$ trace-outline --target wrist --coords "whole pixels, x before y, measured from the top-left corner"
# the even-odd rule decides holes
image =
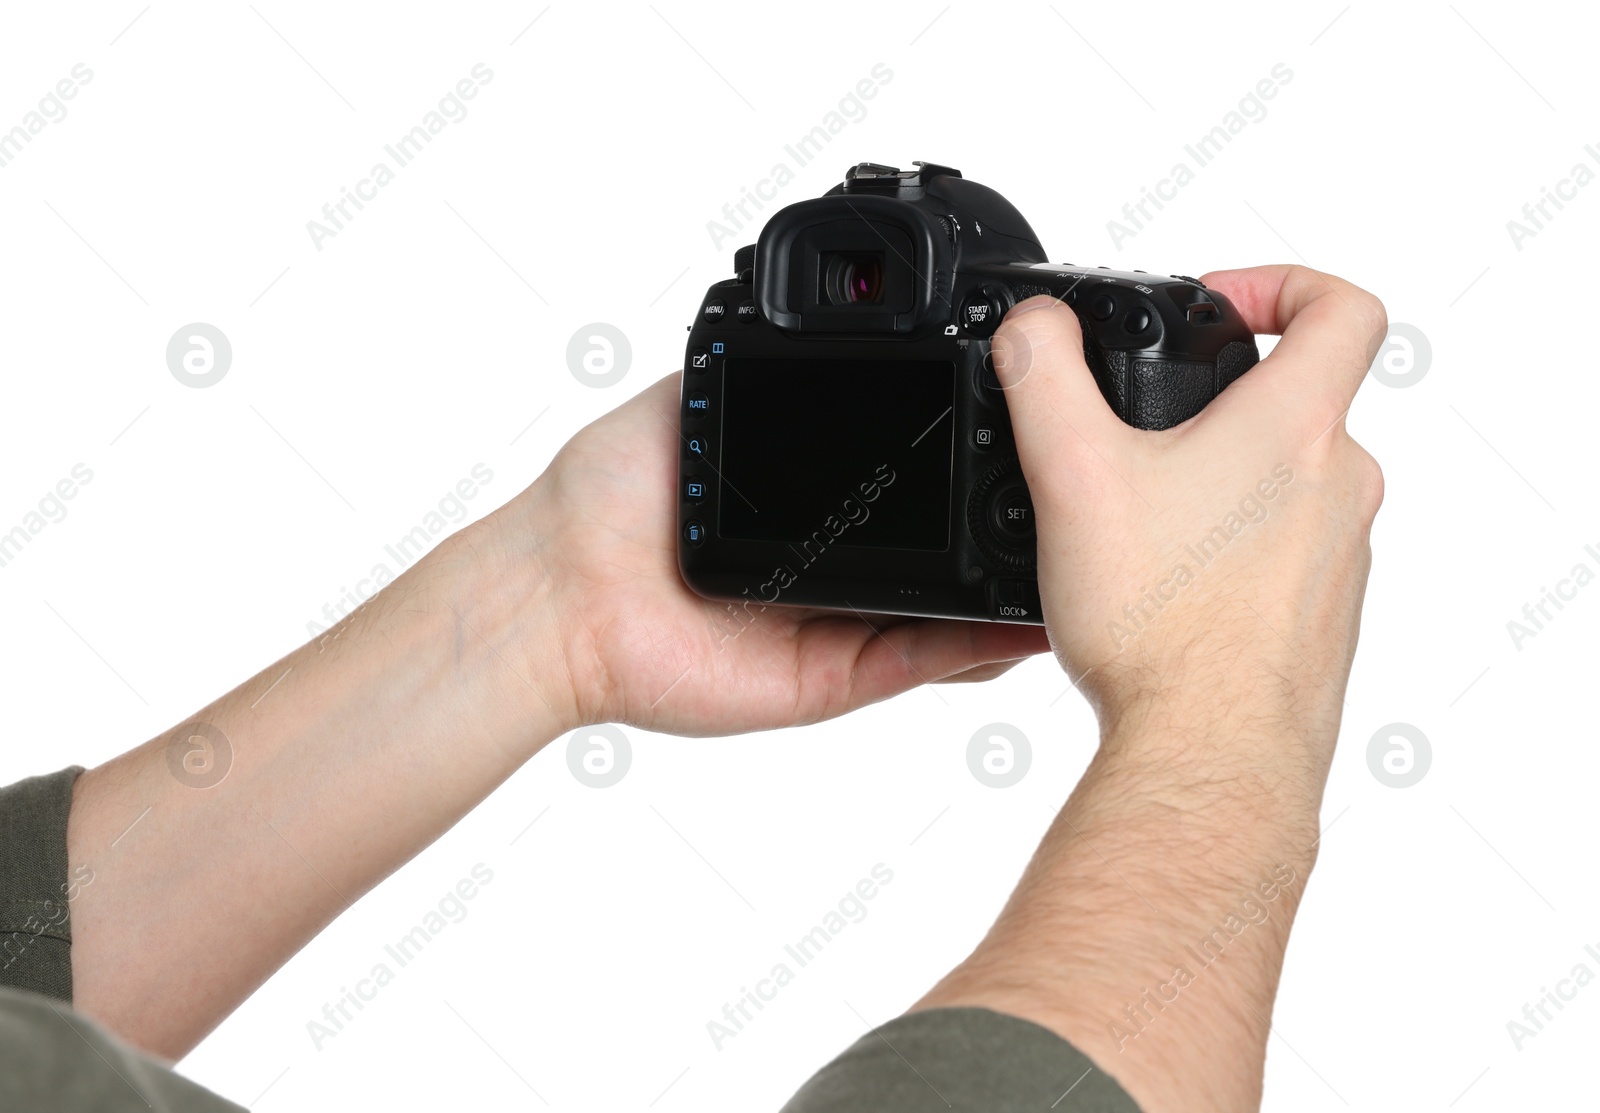
[[[542,544],[523,515],[509,513],[526,495],[446,539],[418,566],[430,603],[454,629],[457,662],[464,680],[486,698],[485,708],[512,741],[536,748],[587,721],[572,680],[558,599],[560,587],[543,557]]]
[[[1083,811],[1085,822],[1097,827],[1125,826],[1205,841],[1206,859],[1225,871],[1250,870],[1266,858],[1308,872],[1315,861],[1319,832],[1319,815],[1328,768],[1327,756],[1303,738],[1289,719],[1221,717],[1192,728],[1142,715],[1120,720],[1102,733],[1101,745],[1069,807]]]

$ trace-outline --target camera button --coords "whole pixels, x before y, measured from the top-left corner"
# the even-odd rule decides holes
[[[1028,573],[1035,565],[1033,510],[1017,457],[1010,456],[990,466],[972,486],[967,502],[967,524],[970,535],[984,555],[996,566],[1010,574]]]
[[[990,505],[991,521],[997,533],[1003,538],[1014,541],[1025,541],[1034,537],[1034,510],[1029,493],[1021,481],[1017,480],[999,487],[991,498]]]
[[[710,366],[709,359],[711,354],[705,347],[697,347],[691,351],[689,369],[694,372],[705,372]]]
[[[707,530],[703,522],[697,519],[690,519],[684,524],[683,531],[684,542],[693,547],[698,547],[704,543],[707,535]]]
[[[1151,316],[1147,309],[1139,308],[1129,313],[1124,322],[1124,326],[1127,331],[1135,334],[1145,331],[1151,323]]]
[[[739,325],[747,325],[753,323],[757,318],[757,308],[754,301],[748,299],[740,303],[735,312],[734,319]]]
[[[703,306],[703,319],[709,323],[719,323],[725,320],[727,311],[726,303],[720,299],[712,299]]]
[[[994,446],[995,440],[994,428],[987,426],[980,426],[973,430],[973,446],[979,451],[988,451]]]
[[[686,458],[692,460],[708,458],[710,453],[709,439],[703,434],[689,434],[684,439]]]
[[[995,618],[1028,619],[1037,619],[1041,613],[1038,585],[1035,581],[1016,579],[999,579],[991,582],[989,594],[991,613]]]
[[[980,337],[990,337],[998,328],[1005,311],[1000,299],[989,290],[977,290],[967,296],[959,308],[959,322],[966,331]]]
[[[702,480],[694,476],[689,476],[684,479],[684,497],[686,501],[698,505],[704,501],[706,492],[705,485]]]
[[[1109,294],[1102,294],[1095,298],[1090,305],[1090,313],[1096,320],[1103,321],[1109,320],[1114,314],[1116,309],[1116,302]]]
[[[696,392],[687,396],[685,400],[685,407],[688,412],[695,414],[704,414],[709,412],[709,398],[705,393]]]

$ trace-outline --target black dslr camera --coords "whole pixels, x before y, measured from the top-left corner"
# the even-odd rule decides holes
[[[1191,417],[1259,358],[1253,335],[1229,301],[1190,278],[1049,264],[1028,222],[1002,196],[947,167],[918,162],[916,171],[861,163],[824,197],[784,207],[735,258],[736,277],[711,286],[690,329],[681,400],[682,457],[678,488],[679,556],[684,581],[701,595],[730,601],[729,616],[740,630],[753,606],[784,604],[869,612],[1040,623],[1032,507],[1019,466],[1005,400],[989,360],[990,338],[1013,303],[1046,293],[1074,308],[1083,326],[1084,356],[1109,404],[1124,421],[1142,429],[1166,429]]]

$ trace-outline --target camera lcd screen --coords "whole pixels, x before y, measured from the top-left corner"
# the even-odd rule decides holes
[[[953,453],[955,365],[940,361],[872,360],[730,359],[724,365],[719,532],[725,538],[936,551],[948,548]]]

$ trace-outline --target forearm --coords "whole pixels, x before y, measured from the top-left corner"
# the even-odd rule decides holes
[[[1320,776],[1301,784],[1267,784],[1250,774],[1230,749],[1191,737],[1127,737],[1128,727],[1109,733],[1099,754],[1052,826],[1000,918],[973,954],[916,1006],[978,1004],[1035,1021],[1065,1036],[1121,1082],[1148,1113],[1242,1110],[1257,1106],[1269,1021],[1291,923],[1315,855]]]
[[[72,907],[74,1004],[140,1046],[170,1058],[183,1054],[335,916],[442,833],[572,721],[554,630],[537,622],[543,599],[535,571],[501,560],[492,521],[452,537],[339,625],[227,694],[178,728],[80,777],[67,836],[71,864],[94,870]],[[230,753],[205,774],[205,753],[194,753],[201,775],[184,775],[170,763],[192,745],[193,723],[207,723],[225,736]]]
[[[991,343],[1035,508],[1041,599],[1057,657],[1101,718],[1102,746],[999,919],[972,956],[916,1006],[979,1004],[1034,1020],[1079,1046],[1151,1113],[1238,1113],[1258,1107],[1271,1010],[1294,911],[1315,858],[1318,811],[1337,735],[1371,555],[1368,537],[1384,491],[1381,472],[1341,424],[1388,328],[1381,302],[1343,280],[1293,266],[1210,274],[1205,280],[1255,332],[1281,335],[1272,352],[1187,423],[1155,434],[1129,429],[1105,406],[1095,377],[1081,357],[1083,334],[1076,315],[1049,299],[1033,298],[1011,310]]]
[[[172,1057],[183,1053],[353,900],[433,840],[552,738],[587,722],[625,722],[670,734],[723,735],[816,722],[933,680],[986,677],[1046,647],[1037,628],[923,620],[882,628],[853,616],[778,607],[741,610],[691,593],[677,568],[675,490],[681,443],[674,420],[680,377],[670,375],[574,436],[535,484],[492,515],[449,539],[349,619],[194,716],[225,734],[233,753],[226,777],[210,788],[183,785],[168,765],[169,743],[181,754],[193,729],[176,730],[80,778],[67,836],[71,865],[95,871],[71,906],[76,1003],[140,1046]]]

